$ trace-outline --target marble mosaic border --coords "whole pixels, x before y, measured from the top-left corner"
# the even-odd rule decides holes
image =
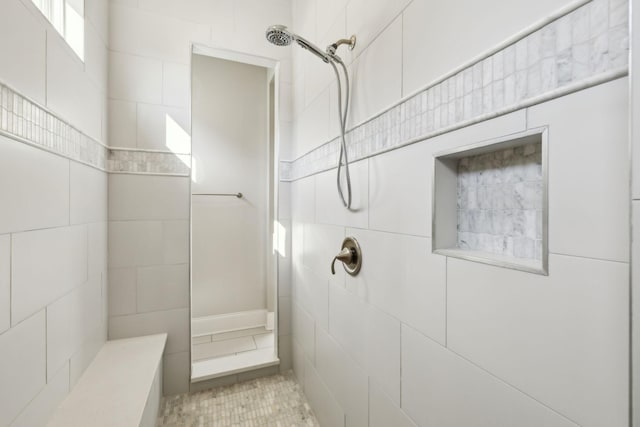
[[[191,154],[176,154],[172,152],[121,148],[110,148],[108,160],[108,172],[113,173],[146,174],[163,175],[190,176],[191,170]]]
[[[17,92],[5,84],[0,83],[0,135],[8,137],[101,170],[106,171],[108,147],[83,133],[42,106]]]
[[[628,74],[629,31],[628,0],[592,0],[467,67],[411,96],[367,121],[349,130],[346,136],[349,161],[357,161],[426,139],[619,78]],[[294,160],[280,162],[280,181],[292,181],[337,167],[339,142],[336,138]]]
[[[19,141],[105,172],[143,174],[190,176],[190,155],[161,151],[119,148],[111,148],[85,134],[49,110],[19,93],[7,85],[0,83],[0,135]]]

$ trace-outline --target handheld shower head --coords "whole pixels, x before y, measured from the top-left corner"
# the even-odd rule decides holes
[[[280,25],[274,25],[267,28],[266,35],[266,39],[271,43],[277,46],[286,46],[290,45],[294,38],[293,34],[288,31],[286,26]]]
[[[312,43],[300,36],[289,31],[285,25],[274,25],[267,28],[266,33],[266,39],[271,43],[278,46],[289,46],[295,40],[301,47],[309,51],[327,63],[328,63],[330,59],[328,55]]]

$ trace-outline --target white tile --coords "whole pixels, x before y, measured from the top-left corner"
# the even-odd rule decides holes
[[[312,150],[329,141],[329,103],[330,99],[329,90],[328,88],[315,98],[307,102],[307,106],[299,115],[294,124],[294,144],[293,157],[296,158]]]
[[[11,252],[10,235],[2,235],[0,238],[0,334],[10,327],[11,317],[11,278],[10,274],[11,262]]]
[[[348,121],[350,125],[357,124],[388,107],[400,99],[402,94],[402,18],[399,17],[354,61],[350,68],[350,76],[352,84],[352,99]],[[361,37],[356,31],[351,30],[351,25],[348,20],[349,34],[358,34],[359,39],[366,43],[367,39]],[[348,13],[352,13],[352,7],[357,3],[353,2],[348,5]],[[366,4],[366,9],[370,11],[376,9]]]
[[[286,222],[286,220],[291,220],[291,206],[292,208],[291,189],[292,183],[288,182],[284,182],[280,181],[278,188],[278,220],[283,226]]]
[[[189,350],[189,309],[175,309],[171,310],[131,315],[112,317],[109,320],[109,340],[124,338],[135,337],[152,334],[167,333],[168,335],[165,351],[165,355],[175,353],[183,352]]]
[[[431,204],[432,158],[428,144],[423,142],[371,158],[369,162],[370,187],[369,192],[369,225],[370,229],[422,236],[431,236]]]
[[[31,427],[46,424],[50,416],[66,396],[69,392],[69,365],[64,365],[38,394],[25,408],[15,420],[9,425],[12,427]]]
[[[188,219],[190,208],[189,178],[182,177],[146,176],[139,175],[111,174],[109,178],[109,220],[148,220],[171,219]]]
[[[315,325],[313,319],[301,308],[294,301],[292,310],[293,320],[293,324],[292,333],[293,337],[297,342],[304,353],[301,357],[308,357],[311,361],[315,361]]]
[[[291,335],[280,335],[278,338],[278,357],[280,360],[280,367],[279,365],[280,372],[288,372],[293,368],[292,337]]]
[[[108,42],[108,13],[109,15],[108,6],[110,0],[85,0],[84,6],[85,10],[85,19],[89,21],[93,25],[103,41]]]
[[[575,424],[500,380],[475,366],[409,327],[403,326],[402,333],[402,408],[418,425],[431,426],[454,427],[472,425],[564,426],[575,426]]]
[[[137,273],[135,268],[120,268],[109,270],[109,288],[108,294],[109,302],[108,306],[110,316],[116,316],[136,313],[136,297],[137,287],[136,283],[137,277]]]
[[[100,140],[102,136],[102,102],[104,94],[99,85],[93,82],[89,75],[85,73],[83,63],[56,32],[48,32],[47,47],[46,85],[47,96],[46,105],[58,115],[93,138]]]
[[[257,348],[270,348],[274,347],[274,334],[272,333],[268,333],[266,334],[254,335],[253,337]]]
[[[627,264],[572,257],[551,255],[549,259],[549,276],[542,276],[453,259],[448,259],[448,303],[447,346],[541,402],[583,425],[621,425],[626,418],[627,408],[628,356],[628,268]]]
[[[304,394],[307,397],[315,415],[321,425],[336,427],[345,426],[345,415],[342,409],[326,386],[317,372],[309,361],[305,360],[304,370],[305,374],[304,379]]]
[[[362,228],[367,228],[368,224],[368,189],[369,175],[368,160],[363,160],[350,164],[350,171],[352,194],[352,200],[351,209],[348,210],[343,204],[338,193],[336,179],[337,169],[333,169],[323,173],[316,175],[316,190],[315,194],[316,198],[315,204],[316,208],[316,219],[318,223],[330,224],[348,226]],[[346,183],[343,186],[343,193],[346,199]]]
[[[0,210],[0,234],[18,231],[67,225],[69,220],[69,161],[62,158],[4,137],[0,136],[0,182],[12,184],[0,186],[0,198],[3,202],[4,208]]]
[[[335,41],[346,36],[346,8],[348,1],[346,0],[325,0],[320,7],[317,8],[316,21],[318,37],[322,40],[321,46]],[[342,21],[341,33],[331,33],[332,28],[336,27],[336,21]],[[328,35],[330,35],[330,41],[326,40]]]
[[[101,308],[102,302],[102,290],[99,282],[93,281],[75,289],[71,292],[47,307],[47,376],[48,382],[62,366],[71,364],[72,388],[80,375],[86,368],[106,339],[105,327]]]
[[[371,43],[376,41],[376,37],[390,24],[396,19],[399,14],[410,2],[409,0],[403,0],[395,2],[390,2],[382,0],[369,1],[363,0],[355,0],[349,2],[347,6],[347,34],[356,34],[358,38],[355,53],[359,54],[364,50],[366,50]]]
[[[368,379],[366,374],[344,351],[336,341],[321,329],[317,329],[316,339],[317,343],[315,365],[318,373],[333,395],[345,412],[346,426],[368,426]]]
[[[60,370],[64,365],[68,366],[70,357],[79,347],[82,340],[83,328],[82,307],[83,302],[81,292],[76,289],[48,306],[46,310],[47,326],[47,379],[51,380],[54,374]]]
[[[194,361],[219,357],[257,349],[254,339],[250,336],[245,336],[221,341],[217,341],[209,343],[200,344],[192,346],[192,358]]]
[[[328,330],[328,303],[329,299],[328,290],[329,280],[323,275],[319,275],[308,268],[302,267],[301,273],[297,284],[296,295],[296,300],[300,305],[314,320],[318,326]]]
[[[0,383],[4,386],[0,387],[0,421],[4,425],[8,425],[39,392],[46,385],[46,344],[45,331],[46,325],[45,314],[43,310],[0,335]]]
[[[134,266],[155,265],[163,264],[162,222],[158,221],[111,221],[109,224],[109,268],[117,268]]]
[[[293,371],[296,378],[300,384],[304,384],[304,367],[305,359],[304,352],[301,347],[299,343],[294,338],[292,334],[292,357],[293,361],[292,366]]]
[[[77,384],[82,375],[90,365],[106,341],[107,332],[106,329],[107,322],[105,320],[101,331],[92,334],[84,339],[79,348],[71,357],[69,361],[69,381],[71,390]]]
[[[362,249],[363,264],[361,272],[355,277],[347,276],[347,288],[354,292],[366,301],[408,324],[441,343],[445,343],[446,297],[446,260],[444,256],[431,254],[431,239],[362,230],[348,229],[347,233],[357,239]]]
[[[388,395],[392,398],[396,405],[400,405],[400,321],[363,301],[355,295],[337,286],[330,286],[329,320],[329,330],[331,334],[366,372],[371,378],[378,382]]]
[[[108,246],[107,242],[108,236],[108,222],[98,222],[88,224],[88,277],[102,276],[106,281],[107,263],[107,254]]]
[[[292,91],[293,89],[292,84],[285,82],[281,82],[279,88],[279,96],[278,100],[279,104],[279,119],[288,123],[293,120],[293,106]],[[291,125],[289,125],[288,134],[288,138],[285,140],[282,136],[282,129],[281,132],[281,143],[286,140],[287,144],[282,144],[281,147],[286,147],[286,151],[281,149],[281,158],[287,159],[291,159],[291,145],[293,142],[291,138]]]
[[[190,138],[189,112],[188,108],[169,107],[139,103],[137,107],[137,144],[138,148],[170,151],[180,154],[185,154],[190,153],[191,149]]]
[[[108,125],[109,145],[113,147],[120,147],[133,148],[137,147],[137,108],[135,102],[117,100],[113,99],[108,99],[108,110],[109,112]]]
[[[292,320],[291,316],[292,304],[292,297],[279,297],[278,301],[278,335],[291,335],[291,324]]]
[[[303,254],[303,265],[309,268],[319,278],[325,279],[332,283],[344,285],[345,272],[340,262],[336,262],[335,275],[331,274],[330,265],[334,257],[340,252],[345,235],[345,228],[343,227],[318,224],[304,224]]]
[[[557,253],[628,262],[628,197],[629,172],[628,167],[628,103],[627,98],[628,82],[626,78],[595,87],[530,108],[528,114],[530,127],[549,126],[549,251]]]
[[[86,282],[88,278],[87,271],[87,226],[74,226],[13,234],[12,240],[12,324],[14,325],[41,309],[77,286]]]
[[[179,352],[181,353],[166,354],[163,359],[163,391],[164,395],[171,395],[188,392],[190,383],[189,379],[190,369],[190,365],[189,352]]]
[[[292,219],[302,222],[315,222],[315,201],[316,181],[314,176],[303,178],[291,183],[291,195],[292,205],[291,209],[292,215],[291,214]]]
[[[107,173],[98,170],[75,162],[70,162],[70,220],[71,224],[78,224],[103,221],[107,221]]]
[[[409,94],[425,86],[438,78],[502,43],[508,38],[548,17],[567,3],[554,0],[543,0],[535,2],[513,2],[498,0],[491,0],[484,2],[472,2],[461,7],[461,2],[445,2],[435,5],[429,0],[412,1],[403,14],[403,94]],[[501,10],[500,14],[486,14],[486,10]],[[484,25],[478,25],[478,16],[485,17]],[[460,28],[466,29],[461,33]]]
[[[210,41],[211,32],[210,27],[190,22],[181,21],[172,16],[148,12],[138,9],[129,8],[111,4],[109,10],[110,39],[109,47],[115,51],[126,52],[185,64],[189,64],[191,42],[206,43]]]
[[[187,263],[189,254],[189,224],[187,220],[177,221],[112,221],[109,225],[109,268],[116,268],[134,266],[140,266]]]
[[[163,259],[166,264],[178,264],[189,263],[190,259],[190,222],[187,220],[176,220],[172,221],[163,221]]]
[[[192,345],[194,346],[200,344],[208,343],[212,341],[211,339],[211,335],[205,335],[207,336],[192,337]]]
[[[105,41],[98,32],[95,26],[91,23],[85,20],[85,69],[87,74],[98,87],[103,91],[108,89],[108,52]]]
[[[229,332],[217,333],[209,335],[209,341],[220,341],[229,339],[233,338],[250,336],[267,332],[266,327],[258,327],[256,328],[251,328],[232,331]]]
[[[303,63],[305,82],[305,100],[312,100],[331,85],[335,84],[335,73],[332,67],[328,64],[322,64],[316,56],[312,55],[304,55],[301,59]],[[322,32],[318,32],[318,38],[312,42],[323,48],[346,36],[345,21],[345,11],[344,10],[338,12],[331,26]],[[343,47],[338,50],[338,55],[342,56],[349,51],[347,47]],[[324,5],[319,9],[324,9],[328,6]],[[337,103],[337,97],[332,101]],[[332,98],[335,94],[331,93]]]
[[[390,426],[399,427],[414,427],[416,426],[406,414],[390,399],[374,381],[369,381],[369,411],[370,427],[386,427]]]
[[[189,308],[189,267],[187,263],[181,265],[155,266],[138,268],[137,275],[137,313],[152,311],[157,311],[176,308]]]
[[[137,101],[155,104],[160,104],[162,101],[162,62],[152,58],[132,55],[118,52],[110,51],[109,56],[109,97],[121,100]]]
[[[40,20],[30,12],[26,6],[19,0],[8,0],[3,3],[3,12],[0,18],[0,57],[5,58],[0,74],[0,81],[10,86],[22,94],[31,98],[40,103],[44,104],[45,100],[46,52],[46,32],[43,24],[44,18]]]
[[[186,108],[190,107],[191,77],[189,65],[168,62],[163,62],[163,104],[171,106]],[[187,7],[181,7],[178,9],[191,9]]]

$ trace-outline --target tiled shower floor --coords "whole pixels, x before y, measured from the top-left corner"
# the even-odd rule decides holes
[[[158,419],[158,426],[184,427],[199,426],[223,427],[236,426],[288,426],[319,426],[301,389],[290,371],[289,373],[255,379],[245,382],[198,392],[182,394],[163,398]]]

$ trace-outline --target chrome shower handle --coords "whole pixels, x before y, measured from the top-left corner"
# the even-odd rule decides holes
[[[360,247],[357,241],[354,237],[346,237],[343,241],[341,251],[333,259],[331,263],[331,271],[335,276],[335,264],[336,260],[341,261],[346,272],[353,276],[357,275],[361,268],[362,262],[362,255]]]
[[[339,254],[334,257],[332,262],[331,265],[331,271],[334,276],[335,274],[335,264],[336,260],[340,260],[342,262],[346,264],[350,264],[352,261],[355,255],[354,250],[346,247],[344,247],[340,252]]]

